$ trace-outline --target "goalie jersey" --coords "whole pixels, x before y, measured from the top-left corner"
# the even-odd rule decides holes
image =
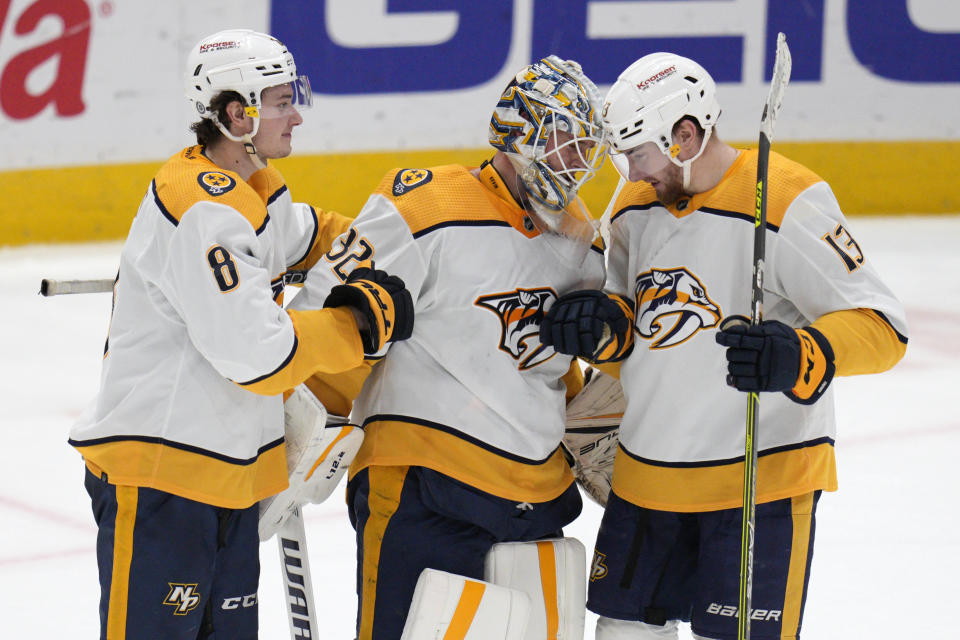
[[[618,198],[612,219],[606,290],[633,303],[633,352],[620,364],[620,376],[628,401],[620,432],[621,448],[614,465],[613,490],[618,496],[645,508],[684,512],[719,510],[741,506],[747,395],[727,386],[725,350],[714,342],[714,334],[724,317],[750,314],[757,151],[744,149],[715,188],[665,208],[651,187],[643,182],[629,184]],[[813,323],[830,341],[836,354],[837,375],[883,371],[902,357],[907,340],[904,308],[880,279],[852,233],[829,186],[809,170],[777,154],[770,153],[763,318],[799,328]],[[813,404],[796,403],[781,393],[761,393],[758,438],[758,502],[766,502],[818,490],[836,490],[834,404],[832,386]]]
[[[599,288],[603,280],[603,254],[599,241],[585,254],[559,236],[539,233],[509,192],[495,168],[487,162],[477,173],[456,165],[394,171],[387,175],[336,247],[310,271],[304,289],[290,305],[295,308],[317,308],[333,286],[343,281],[354,266],[373,261],[376,267],[401,277],[414,298],[416,315],[412,338],[390,345],[387,353],[374,367],[353,407],[352,419],[365,427],[364,442],[350,470],[351,477],[370,465],[408,465],[428,467],[488,493],[516,501],[543,502],[559,496],[574,479],[558,445],[564,432],[565,385],[562,379],[576,363],[539,342],[539,322],[544,311],[563,293],[585,287]]]
[[[253,174],[247,182],[211,162],[198,147],[190,147],[172,157],[157,173],[142,201],[121,254],[110,329],[102,366],[100,392],[93,406],[71,430],[70,443],[80,451],[91,471],[115,484],[150,487],[201,502],[229,508],[244,508],[287,487],[282,394],[317,370],[342,371],[362,364],[363,355],[356,324],[349,310],[337,309],[288,314],[282,307],[286,272],[309,267],[351,223],[348,218],[293,202],[280,174],[270,166]]]

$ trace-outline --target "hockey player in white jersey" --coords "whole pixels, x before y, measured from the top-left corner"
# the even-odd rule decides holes
[[[393,344],[374,367],[353,407],[352,420],[365,426],[365,440],[349,472],[348,506],[357,534],[358,639],[443,638],[447,624],[467,638],[513,638],[576,637],[582,632],[584,565],[580,543],[561,537],[561,529],[579,514],[582,504],[571,471],[559,446],[564,432],[564,398],[582,385],[578,364],[539,343],[539,320],[556,298],[571,290],[600,286],[603,280],[602,250],[589,215],[576,192],[597,169],[605,156],[596,90],[576,63],[551,56],[522,69],[500,97],[490,122],[489,137],[496,153],[478,169],[455,165],[391,170],[336,247],[311,270],[294,308],[322,306],[328,290],[369,262],[401,277],[413,296],[417,320],[411,339]]]
[[[627,183],[613,206],[605,290],[571,292],[550,309],[541,328],[541,342],[597,362],[620,362],[620,376],[627,400],[609,498],[596,543],[587,607],[599,614],[598,640],[676,638],[679,621],[690,621],[697,638],[736,638],[746,400],[741,391],[767,391],[760,400],[757,508],[751,627],[754,638],[798,638],[812,554],[816,505],[822,491],[835,491],[833,377],[889,370],[904,354],[908,337],[903,308],[877,274],[852,231],[827,183],[808,169],[775,153],[770,154],[763,323],[752,328],[728,319],[749,313],[757,150],[732,148],[719,139],[715,127],[721,112],[713,79],[696,61],[661,52],[641,58],[623,72],[606,97],[603,113],[614,162]]]
[[[327,309],[289,312],[282,309],[285,273],[309,268],[351,222],[343,216],[293,202],[279,172],[267,162],[290,154],[292,134],[310,100],[309,83],[297,73],[292,55],[273,37],[247,30],[229,30],[204,38],[188,54],[184,90],[202,118],[193,127],[198,143],[179,152],[160,168],[142,201],[122,251],[98,397],[90,412],[73,428],[69,439],[86,460],[86,483],[98,526],[97,555],[101,577],[101,638],[257,638],[258,502],[283,490],[289,481],[285,456],[283,393],[317,372],[334,374],[358,368],[387,342],[409,336],[412,318],[409,294],[399,279],[374,271],[341,284]]]

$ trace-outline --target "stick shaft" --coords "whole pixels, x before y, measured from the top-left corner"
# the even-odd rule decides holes
[[[40,294],[44,296],[51,296],[71,294],[78,294],[108,292],[112,291],[115,281],[114,279],[69,280],[42,279],[40,289]]]
[[[277,536],[287,607],[287,616],[291,640],[305,638],[318,638],[319,630],[315,606],[305,531],[300,506],[292,512],[278,531]]]
[[[759,138],[755,207],[754,245],[751,285],[751,324],[756,325],[762,321],[763,285],[767,215],[768,171],[770,147],[775,121],[780,109],[784,91],[789,80],[792,62],[784,34],[780,33],[777,40],[777,48],[772,81],[761,119]],[[759,393],[749,391],[747,405],[743,484],[743,510],[742,514],[738,619],[738,640],[750,640],[750,620],[752,612],[752,597],[756,511],[758,448],[757,436],[759,405]]]

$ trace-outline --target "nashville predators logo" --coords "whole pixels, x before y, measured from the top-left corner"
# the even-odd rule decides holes
[[[232,190],[236,185],[236,181],[231,177],[223,172],[215,171],[210,171],[199,174],[197,180],[201,187],[210,194],[214,196],[220,196]]]
[[[605,554],[595,550],[591,565],[590,580],[591,582],[599,580],[607,576],[608,572],[608,567],[604,564]]]
[[[555,355],[555,351],[539,342],[540,323],[543,317],[545,303],[557,295],[549,288],[538,289],[519,289],[509,292],[482,296],[476,300],[474,304],[491,310],[499,317],[501,325],[501,338],[499,348],[519,361],[519,369],[523,370],[531,368],[548,360]]]
[[[716,326],[722,316],[719,307],[709,299],[705,288],[698,278],[684,268],[661,270],[653,269],[637,276],[635,287],[636,313],[635,327],[640,336],[653,342],[650,348],[657,349],[675,346],[689,339],[701,329]]]
[[[404,169],[395,176],[393,187],[393,194],[399,196],[415,188],[423,185],[431,181],[433,176],[431,171],[424,169]]]
[[[185,615],[197,607],[202,599],[197,591],[197,584],[172,583],[168,583],[171,589],[161,604],[175,607],[174,615]]]

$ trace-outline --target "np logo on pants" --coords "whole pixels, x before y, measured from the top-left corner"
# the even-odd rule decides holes
[[[163,605],[175,606],[174,615],[185,615],[197,607],[201,599],[196,583],[191,584],[179,583],[168,583],[171,589],[163,601]]]

